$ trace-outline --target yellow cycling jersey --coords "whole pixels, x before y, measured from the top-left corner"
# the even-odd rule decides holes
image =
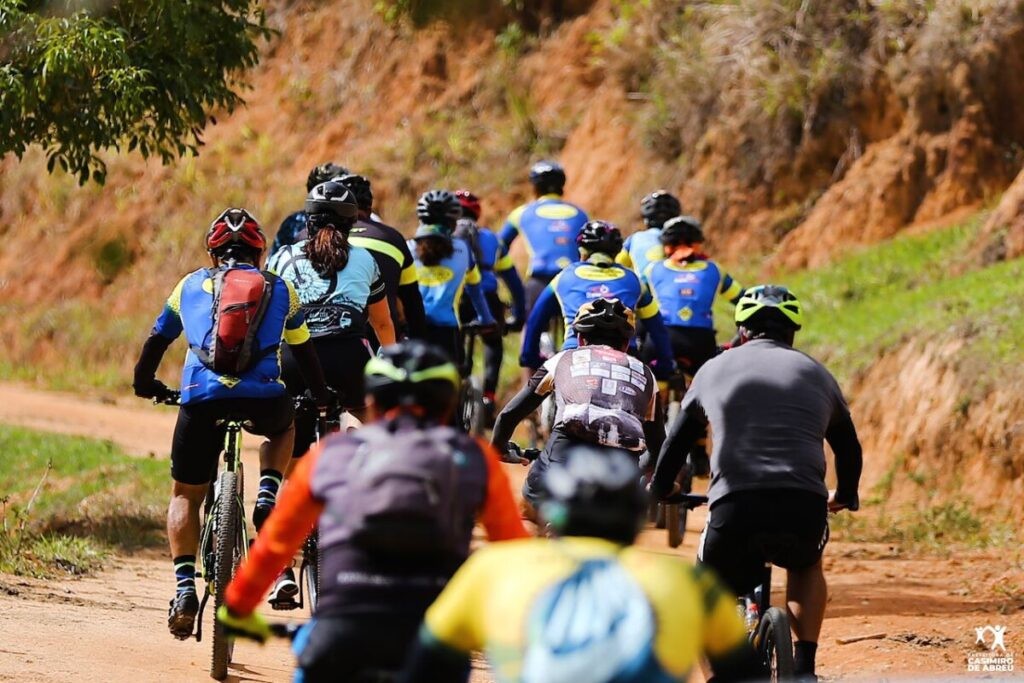
[[[540,667],[551,674],[576,669],[586,660],[586,674],[572,679],[580,682],[612,680],[627,682],[684,681],[701,657],[724,657],[745,645],[746,632],[734,599],[708,570],[687,565],[675,558],[597,538],[571,537],[560,539],[530,539],[490,544],[472,555],[425,614],[425,636],[459,652],[484,651],[499,682],[510,683],[528,679]],[[606,637],[610,629],[624,629],[613,641]],[[592,565],[591,579],[579,580]],[[629,605],[622,596],[637,596]]]

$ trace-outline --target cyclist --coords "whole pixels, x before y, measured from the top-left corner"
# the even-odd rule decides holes
[[[665,222],[681,214],[681,205],[677,197],[665,190],[656,190],[643,198],[641,202],[641,214],[646,229],[635,232],[626,238],[623,251],[616,258],[617,262],[634,269],[636,273],[642,275],[652,261],[659,261],[665,258],[665,251],[660,240],[661,231]]]
[[[787,598],[796,637],[795,652],[796,675],[810,677],[815,674],[815,653],[828,595],[821,560],[828,537],[827,512],[843,508],[856,510],[863,455],[849,410],[836,380],[820,363],[791,346],[804,321],[799,300],[783,286],[763,285],[746,290],[734,312],[741,345],[708,361],[696,374],[660,454],[651,489],[659,497],[669,493],[687,451],[709,423],[715,439],[711,463],[710,512],[699,550],[699,560],[716,571],[735,594],[749,593],[759,581],[766,560],[787,570]],[[838,486],[831,496],[825,486],[824,439],[833,448]]]
[[[656,381],[650,368],[626,353],[634,332],[634,313],[619,300],[602,298],[583,304],[572,323],[579,342],[578,348],[560,352],[544,363],[527,384],[504,408],[497,418],[491,442],[510,460],[508,442],[517,425],[540,405],[549,394],[553,394],[556,410],[554,425],[545,449],[531,467],[523,487],[524,508],[529,518],[534,519],[544,473],[552,463],[565,461],[568,449],[576,443],[589,443],[611,451],[620,450],[637,459],[647,449],[652,454],[658,454],[665,432]]]
[[[460,324],[459,311],[463,290],[468,294],[479,323],[485,327],[493,327],[496,323],[489,309],[480,285],[482,278],[470,248],[462,239],[454,238],[453,233],[463,209],[454,194],[446,190],[430,190],[418,199],[417,214],[421,223],[413,238],[419,284],[427,320],[425,339],[440,347],[460,364],[463,353],[459,330]]]
[[[646,499],[634,461],[621,453],[605,453],[584,445],[571,448],[566,462],[553,464],[546,474],[541,514],[555,537],[494,544],[477,550],[461,568],[427,612],[418,640],[402,679],[403,683],[451,683],[467,681],[471,651],[484,651],[499,681],[573,681],[577,683],[636,683],[686,681],[695,664],[705,657],[714,663],[718,682],[767,677],[748,642],[734,599],[705,567],[690,566],[674,557],[651,553],[632,545],[643,525]]]
[[[679,366],[690,376],[718,352],[713,319],[713,303],[719,295],[734,304],[742,291],[741,285],[699,249],[705,238],[699,220],[689,216],[678,216],[665,222],[660,235],[666,259],[651,262],[644,272],[644,278],[656,301],[667,329],[673,356]],[[690,456],[694,474],[704,477],[708,471],[708,458],[705,438],[696,443]],[[649,345],[645,345],[641,358],[649,362],[655,359]]]
[[[603,221],[596,220],[586,223],[577,238],[579,260],[562,271],[546,286],[532,309],[523,334],[520,367],[535,369],[541,365],[540,346],[542,333],[547,329],[551,318],[560,313],[564,318],[566,332],[562,350],[576,348],[577,342],[571,324],[580,308],[587,302],[600,298],[617,299],[636,312],[644,322],[656,351],[650,354],[649,362],[658,378],[667,378],[672,372],[674,363],[668,337],[657,306],[646,287],[635,273],[626,267],[614,262],[614,257],[622,250],[623,240],[618,228]],[[631,347],[635,348],[635,340],[631,339]]]
[[[502,279],[511,294],[513,313],[509,326],[514,332],[520,330],[526,317],[523,285],[509,255],[502,257],[500,243],[496,235],[488,228],[478,225],[481,212],[480,199],[470,191],[464,189],[454,192],[462,208],[462,217],[457,223],[454,235],[468,244],[481,273],[481,287],[490,310],[498,326],[495,332],[484,337],[484,401],[488,424],[493,422],[496,393],[504,354],[503,336],[506,306],[498,294],[498,276]],[[463,300],[460,309],[460,317],[463,322],[473,320],[474,312],[469,301]]]
[[[349,241],[352,245],[368,249],[376,261],[384,283],[393,322],[398,336],[403,337],[421,338],[424,334],[425,322],[424,308],[419,289],[415,265],[406,240],[397,229],[384,224],[373,217],[373,195],[370,181],[362,175],[349,174],[335,179],[347,188],[354,194],[358,207],[358,218],[350,233]],[[381,344],[374,338],[370,340],[376,349]]]
[[[265,641],[269,627],[254,610],[278,570],[289,562],[315,521],[319,526],[322,578],[316,614],[294,641],[303,682],[363,680],[359,672],[400,669],[426,609],[468,554],[475,519],[478,515],[492,541],[527,537],[498,455],[484,443],[444,425],[454,413],[459,377],[453,362],[438,349],[414,339],[381,349],[381,355],[366,366],[366,383],[373,421],[356,432],[333,435],[303,458],[282,495],[278,511],[270,519],[226,593],[226,607],[218,616],[235,632]],[[426,494],[405,495],[421,475],[422,462],[432,463]],[[444,525],[443,544],[424,523],[428,519]]]
[[[306,226],[306,211],[298,211],[289,215],[283,220],[271,247],[270,254],[272,255],[285,246],[290,245],[304,238]],[[307,194],[316,186],[333,178],[348,173],[347,169],[332,162],[325,162],[313,168],[307,178],[306,188]]]
[[[212,224],[204,240],[215,267],[198,269],[182,278],[174,288],[143,347],[135,368],[133,385],[136,396],[163,399],[171,395],[167,387],[154,376],[169,345],[184,332],[189,348],[182,371],[180,406],[171,450],[172,497],[168,508],[167,529],[177,586],[169,611],[168,626],[173,636],[184,639],[191,636],[198,607],[195,580],[195,566],[200,530],[199,508],[205,498],[225,436],[225,428],[217,423],[230,415],[244,415],[251,431],[269,439],[260,450],[261,473],[256,506],[273,507],[283,472],[291,459],[294,434],[292,401],[280,379],[281,368],[276,351],[283,339],[289,345],[319,405],[327,405],[328,393],[296,292],[287,281],[265,274],[272,287],[263,317],[255,331],[255,344],[261,353],[253,366],[238,376],[221,375],[200,361],[214,325],[214,280],[222,266],[259,272],[258,265],[267,243],[258,222],[246,210],[232,208],[223,212]]]
[[[517,208],[510,213],[499,235],[505,255],[518,235],[522,233],[530,258],[525,286],[526,310],[532,310],[534,304],[549,281],[577,258],[576,237],[588,219],[587,214],[579,207],[562,199],[566,177],[564,169],[557,163],[550,161],[539,161],[530,168],[529,179],[534,189],[535,199]]]

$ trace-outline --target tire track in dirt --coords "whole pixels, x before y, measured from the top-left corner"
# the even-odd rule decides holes
[[[1024,653],[1024,568],[1020,551],[972,551],[944,558],[908,556],[891,546],[880,544],[831,543],[825,555],[830,588],[830,604],[819,647],[819,674],[826,679],[901,674],[965,674],[968,653],[978,652],[974,628],[996,623],[1007,627],[1006,644],[1010,653]],[[0,574],[0,681],[206,681],[210,643],[178,642],[168,636],[164,619],[172,585],[169,562],[162,550],[112,558],[106,569],[94,576],[45,582]],[[0,384],[0,422],[69,434],[112,440],[131,454],[166,456],[174,423],[174,410],[127,399],[103,401]],[[230,681],[290,681],[293,658],[280,640],[264,647],[242,642],[236,648]],[[665,544],[665,532],[649,529],[642,533],[640,543],[651,550],[693,558],[704,515],[699,509],[692,515],[684,547],[672,552]],[[305,619],[306,615],[265,610],[272,619]],[[836,639],[880,634],[885,637],[838,645]],[[249,438],[246,465],[253,472],[255,439]],[[773,594],[782,597],[781,572],[776,570]],[[509,465],[509,474],[519,483],[526,470]],[[484,671],[476,671],[473,683],[492,680]]]

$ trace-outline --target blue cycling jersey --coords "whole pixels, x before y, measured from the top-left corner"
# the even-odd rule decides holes
[[[181,404],[189,404],[210,400],[230,398],[269,398],[282,395],[287,391],[280,379],[279,353],[267,353],[254,366],[239,377],[220,375],[208,368],[189,350],[186,356],[181,378]],[[153,333],[175,340],[183,332],[190,347],[209,348],[213,324],[213,283],[210,269],[199,269],[183,277],[175,287],[155,323]],[[276,277],[270,301],[256,336],[256,346],[262,350],[276,348],[283,340],[290,344],[299,344],[308,340],[310,336],[305,324],[298,295],[289,283]],[[255,266],[239,265],[240,268],[255,269]]]
[[[670,259],[651,263],[645,272],[645,279],[656,300],[665,324],[670,327],[691,327],[713,329],[714,325],[712,308],[716,296],[721,295],[731,301],[735,300],[743,289],[731,276],[722,272],[715,262],[700,257],[693,260],[679,262]]]
[[[519,207],[510,214],[500,234],[500,239],[506,252],[519,233],[523,235],[530,257],[528,276],[550,278],[578,259],[577,236],[588,220],[588,216],[580,207],[565,201],[557,195],[546,195],[534,201]]]
[[[665,256],[663,246],[660,241],[661,233],[661,228],[651,228],[636,232],[626,238],[623,249],[629,255],[629,259],[635,272],[643,275],[651,262],[663,260]]]
[[[307,324],[313,337],[337,336],[365,337],[366,333],[366,306],[385,298],[386,290],[377,262],[368,250],[357,246],[350,246],[348,262],[341,271],[324,276],[317,272],[305,253],[306,239],[275,252],[268,262],[268,269],[292,284],[300,299]]]
[[[462,239],[452,238],[453,253],[436,265],[426,266],[417,259],[416,264],[420,290],[424,305],[427,322],[432,325],[443,327],[459,327],[459,307],[464,288],[468,290],[481,321],[485,323],[494,323],[493,318],[490,314],[480,288],[481,276],[468,245]],[[415,254],[415,242],[410,242],[410,248]]]

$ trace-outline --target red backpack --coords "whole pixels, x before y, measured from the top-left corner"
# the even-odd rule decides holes
[[[279,342],[266,349],[257,348],[256,336],[264,317],[272,295],[277,276],[256,269],[232,267],[228,266],[209,271],[213,286],[212,323],[208,347],[191,346],[191,350],[206,367],[221,375],[239,376],[254,366],[267,355],[276,352]]]

